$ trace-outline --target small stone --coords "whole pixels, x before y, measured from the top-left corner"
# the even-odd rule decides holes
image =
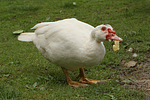
[[[40,90],[45,90],[45,88],[46,87],[42,86],[41,85]]]
[[[131,31],[132,34],[136,34],[136,31]]]
[[[132,81],[127,79],[122,81],[122,82],[126,84],[130,84],[131,82]]]
[[[60,14],[65,14],[65,11],[61,10],[60,9]]]
[[[148,61],[149,62],[150,62],[150,58],[146,60]]]
[[[121,64],[125,64],[127,62],[125,60],[121,60],[120,62]]]
[[[73,2],[74,7],[76,4],[76,2]]]
[[[129,52],[133,52],[133,48],[130,47],[128,50]]]
[[[51,18],[49,17],[47,17],[46,20],[47,21]]]
[[[37,85],[37,82],[36,81],[33,85],[34,89]]]
[[[150,89],[145,90],[150,92]]]
[[[67,97],[67,94],[63,94],[62,96]]]
[[[136,58],[138,56],[135,52],[132,56],[132,57]]]

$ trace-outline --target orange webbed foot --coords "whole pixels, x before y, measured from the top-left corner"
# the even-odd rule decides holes
[[[80,83],[91,84],[104,83],[107,81],[105,80],[96,80],[90,79],[86,77],[81,77],[79,81]]]
[[[90,79],[85,76],[84,69],[82,68],[80,68],[80,72],[78,76],[75,78],[79,78],[80,77],[79,83],[80,81],[80,83],[89,84],[93,84],[102,83],[106,83],[108,81],[104,80],[96,80]]]
[[[87,87],[89,85],[85,83],[83,83],[72,81],[68,74],[67,69],[66,69],[62,67],[62,69],[66,77],[68,85],[74,87],[78,88],[79,86],[83,87]]]
[[[81,87],[87,87],[89,85],[85,83],[76,82],[74,81],[70,81],[69,83],[68,81],[68,85],[76,88]]]

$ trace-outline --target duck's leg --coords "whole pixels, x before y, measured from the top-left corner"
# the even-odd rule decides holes
[[[82,83],[96,84],[99,83],[105,83],[107,81],[105,80],[95,80],[89,79],[85,76],[84,69],[82,68],[79,69],[80,72],[78,76],[77,77],[77,78],[81,77],[80,78],[79,82]]]
[[[80,87],[85,87],[89,85],[85,83],[81,83],[73,81],[72,81],[68,74],[67,69],[66,69],[62,67],[61,67],[66,77],[68,84],[68,85],[78,88],[76,87],[82,86]]]

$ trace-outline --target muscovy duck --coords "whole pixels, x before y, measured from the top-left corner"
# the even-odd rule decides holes
[[[80,21],[74,18],[69,18],[71,19],[58,20],[60,21],[52,22],[43,22],[36,25],[31,29],[35,29],[35,32],[31,33],[23,33],[19,35],[18,40],[20,41],[31,42],[31,41],[36,45],[37,49],[41,52],[44,57],[52,63],[57,65],[61,67],[66,77],[69,86],[77,87],[81,86],[82,87],[88,86],[88,83],[92,84],[96,84],[100,82],[104,82],[105,81],[88,79],[85,75],[83,67],[91,67],[96,65],[100,63],[104,57],[105,55],[105,48],[103,44],[103,41],[108,40],[122,41],[122,39],[116,35],[116,33],[110,24],[103,24],[98,26],[94,28],[94,27],[86,23]],[[79,74],[77,78],[81,77],[80,78],[79,82],[72,81],[68,74],[67,70],[72,71],[78,69],[79,69]]]

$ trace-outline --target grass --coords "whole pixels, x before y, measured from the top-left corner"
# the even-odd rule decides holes
[[[150,1],[148,0],[94,0],[95,1],[87,0],[57,0],[53,1],[43,0],[0,0],[0,14],[1,12],[0,21],[0,86],[0,99],[34,99],[39,100],[43,99],[60,100],[66,100],[71,99],[75,100],[79,99],[82,100],[89,99],[97,100],[95,99],[106,100],[144,100],[145,97],[142,91],[132,89],[128,86],[121,85],[116,82],[118,74],[123,73],[118,69],[123,66],[121,66],[119,61],[123,60],[127,61],[134,60],[138,62],[146,61],[146,55],[149,54],[150,48],[150,37],[149,33],[150,25],[150,7],[149,9]],[[25,43],[17,41],[17,36],[12,34],[12,32],[21,29],[25,31],[33,31],[29,29],[39,22],[50,21],[54,21],[66,18],[70,18],[74,17],[90,24],[96,26],[103,23],[107,23],[111,24],[116,31],[118,36],[122,37],[124,41],[121,44],[120,50],[115,53],[112,49],[112,44],[114,43],[105,42],[106,52],[107,52],[104,59],[99,65],[89,68],[85,68],[85,70],[87,77],[95,79],[104,79],[109,80],[107,84],[90,85],[84,88],[74,88],[68,86],[64,75],[60,67],[54,65],[47,61],[40,53],[32,43]],[[138,54],[138,58],[133,58],[131,53],[127,51],[130,47],[134,48],[134,52]],[[76,81],[75,76],[79,75],[77,70],[73,72],[69,72],[72,79]],[[76,5],[71,4],[76,1]]]

